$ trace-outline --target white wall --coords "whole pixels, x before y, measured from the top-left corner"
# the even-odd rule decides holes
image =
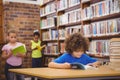
[[[6,1],[15,2],[26,3],[31,4],[35,4],[40,5],[40,0],[33,1],[31,0],[3,0],[3,2]]]

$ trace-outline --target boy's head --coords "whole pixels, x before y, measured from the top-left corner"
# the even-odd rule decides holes
[[[38,40],[40,36],[39,32],[34,32],[33,37],[34,35],[34,41],[37,42],[38,42]]]
[[[8,34],[8,38],[9,42],[14,43],[17,41],[17,32],[15,30],[11,29],[10,31],[9,29],[7,36]]]
[[[65,50],[69,53],[75,55],[75,57],[80,57],[82,53],[83,54],[87,49],[88,51],[88,43],[89,41],[79,33],[75,33],[71,35],[65,40],[66,47],[65,45]]]

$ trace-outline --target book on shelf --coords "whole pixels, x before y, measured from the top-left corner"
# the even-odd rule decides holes
[[[59,38],[60,40],[65,39],[65,29],[59,29]]]
[[[50,28],[55,27],[54,20],[54,16],[52,17],[47,17],[46,19],[42,19],[41,22],[41,29],[46,29]]]
[[[49,30],[42,33],[42,37],[43,41],[48,40],[57,40],[58,38],[58,31],[53,29],[49,29]]]
[[[105,1],[101,1],[97,3],[95,3],[89,6],[82,9],[82,14],[83,12],[82,16],[82,20],[85,20],[94,18],[108,15],[116,13],[119,13],[120,11],[120,0],[103,0]]]
[[[69,0],[58,0],[57,3],[57,11],[58,11],[68,8],[68,2],[67,1]]]
[[[48,43],[44,50],[44,54],[48,54],[53,55],[51,54],[55,55],[53,54],[59,54],[58,48],[58,44],[56,43]]]
[[[109,56],[109,44],[110,44],[109,40],[94,40],[90,42],[90,46],[88,51],[92,54],[106,55]]]
[[[62,25],[67,24],[78,22],[81,20],[81,9],[75,9],[77,10],[70,11],[58,16],[58,25]]]
[[[55,2],[52,2],[50,3],[45,6],[40,8],[40,15],[41,17],[52,13],[56,12],[56,9]]]
[[[68,0],[68,2],[69,7],[70,7],[80,4],[80,0]],[[66,1],[67,1],[67,0],[66,0]]]
[[[19,46],[13,49],[12,50],[13,55],[21,54],[25,54],[27,51],[25,47],[25,45],[20,45],[22,46]]]
[[[73,69],[77,69],[84,70],[88,69],[93,70],[98,68],[95,67],[91,67],[93,66],[86,65],[79,63],[71,63],[71,68]]]
[[[119,27],[120,23],[119,25],[120,21],[120,18],[116,18],[118,19],[105,20],[105,21],[94,22],[90,24],[84,25],[83,26],[83,33],[86,37],[99,36],[113,35],[120,34],[120,25]]]
[[[65,28],[65,37],[67,37],[72,34],[74,33],[81,32],[81,25],[75,25],[77,26],[73,26]]]

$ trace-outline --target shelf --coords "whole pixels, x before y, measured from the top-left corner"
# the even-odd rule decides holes
[[[94,22],[105,20],[109,19],[120,18],[120,11],[119,13],[115,13],[111,14],[98,17],[94,17],[90,19],[86,19],[81,21],[84,22],[89,22],[87,21],[91,22],[89,21]]]
[[[48,42],[55,42],[59,40],[43,40],[41,41]]]
[[[42,7],[56,0],[51,0],[47,2],[46,2],[39,6]]]
[[[116,18],[120,18],[120,11],[119,13],[115,13],[103,16],[99,17],[95,17],[90,20],[93,22],[100,21],[110,19]]]
[[[120,32],[119,34],[109,35],[97,36],[88,37],[86,38],[90,38],[94,40],[95,39],[109,39],[115,37],[113,38],[118,37],[120,37]]]
[[[90,56],[96,58],[109,59],[109,55],[105,55],[93,54],[87,54]]]
[[[93,4],[100,2],[105,0],[90,0],[92,5]]]
[[[80,7],[80,3],[66,8],[58,9],[57,13],[64,12],[68,12],[72,10],[79,9]]]
[[[79,25],[81,24],[81,21],[77,22],[76,22],[65,24],[57,26],[59,27],[66,27],[70,26]]]
[[[57,28],[54,26],[49,27],[41,28],[41,30],[53,29]]]
[[[60,55],[56,53],[57,54],[44,54],[44,56],[54,57],[58,57]]]
[[[40,15],[40,18],[43,18],[49,15],[55,14],[57,12],[55,11],[51,12],[50,12],[46,14],[42,15]]]

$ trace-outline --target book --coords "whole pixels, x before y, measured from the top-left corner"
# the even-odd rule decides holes
[[[13,55],[17,55],[18,53],[21,54],[25,54],[27,51],[24,45],[20,45],[22,46],[19,46],[13,49],[12,50]]]
[[[47,46],[45,45],[41,46],[36,46],[39,51],[40,49],[40,51],[45,47]]]
[[[71,63],[71,68],[74,69],[79,69],[83,70],[90,69],[97,69],[97,68],[92,66],[86,65],[79,63]]]

